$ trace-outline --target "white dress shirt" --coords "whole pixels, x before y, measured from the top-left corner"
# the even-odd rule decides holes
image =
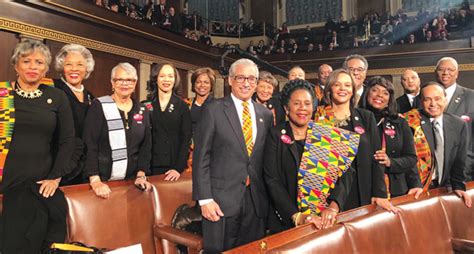
[[[445,89],[447,101],[448,104],[448,106],[453,96],[456,89],[457,83],[454,84],[449,87]]]

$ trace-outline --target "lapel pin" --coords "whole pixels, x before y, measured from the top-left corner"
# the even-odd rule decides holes
[[[281,132],[281,134],[284,134],[282,135],[286,134],[286,130],[284,129],[282,129]]]
[[[263,119],[261,118],[259,118],[259,122],[263,123]]]
[[[50,98],[48,98],[47,101],[48,104],[51,104],[52,103],[52,99]]]
[[[360,134],[361,135],[365,133],[365,129],[362,127],[358,126],[357,125],[354,129],[356,133]]]
[[[360,117],[356,116],[353,118],[358,121],[360,119],[358,118]]]
[[[455,103],[459,103],[461,99],[462,98],[458,97],[455,99]]]
[[[421,121],[421,124],[425,124],[426,123],[423,119],[423,121]]]

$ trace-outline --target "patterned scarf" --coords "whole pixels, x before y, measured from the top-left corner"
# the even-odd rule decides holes
[[[298,192],[297,203],[300,211],[306,214],[313,213],[318,214],[328,207],[327,199],[329,195],[329,191],[334,188],[337,181],[349,168],[357,153],[360,137],[360,135],[349,131],[334,127],[330,124],[330,120],[333,115],[330,108],[319,107],[316,115],[318,119],[316,123],[310,122],[306,138],[305,146],[298,172]],[[328,114],[318,114],[326,110]]]
[[[15,116],[14,97],[12,92],[13,88],[10,82],[0,82],[0,182],[2,181],[4,168],[10,145],[11,144],[14,127],[15,120]]]
[[[425,135],[422,129],[421,124],[421,115],[417,109],[413,109],[410,111],[406,112],[403,116],[407,121],[410,127],[414,132],[414,139],[415,147],[417,158],[417,166],[421,181],[423,186],[423,190],[426,191],[429,187],[431,183],[431,177],[432,173],[433,163],[430,147]]]

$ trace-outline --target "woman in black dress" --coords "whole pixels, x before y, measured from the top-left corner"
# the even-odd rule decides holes
[[[152,130],[153,145],[152,150],[152,162],[151,170],[153,175],[161,174],[165,174],[165,180],[174,181],[178,180],[181,174],[187,167],[187,162],[192,131],[192,126],[190,112],[188,107],[184,101],[177,97],[175,93],[179,87],[180,81],[178,71],[170,64],[156,65],[152,70],[152,76],[148,86],[148,101],[146,105],[151,112]]]
[[[415,193],[417,197],[422,192],[421,183],[416,165],[417,159],[412,132],[406,120],[398,116],[396,102],[394,98],[394,90],[391,82],[380,76],[377,76],[370,79],[366,88],[367,92],[362,99],[362,108],[366,109],[374,113],[382,143],[382,149],[375,151],[375,158],[385,169],[385,182],[389,187],[387,190],[391,197],[395,197],[410,193]]]
[[[196,94],[195,98],[191,101],[190,111],[192,123],[193,134],[201,116],[202,109],[205,104],[213,100],[213,96],[211,94],[215,85],[216,77],[214,71],[210,68],[200,68],[195,70],[191,77],[192,91]]]
[[[381,148],[381,142],[374,116],[371,112],[361,109],[355,107],[355,83],[349,71],[343,69],[339,69],[331,73],[324,91],[324,96],[328,106],[322,106],[318,107],[315,117],[315,121],[321,122],[360,134],[360,140],[357,154],[351,166],[354,170],[351,188],[348,192],[347,198],[342,206],[334,207],[336,212],[348,210],[372,203],[373,202],[385,209],[394,212],[399,210],[388,201],[384,178],[384,167],[374,158],[375,152]],[[323,215],[323,222],[326,216],[330,217],[334,220],[335,214],[327,214]]]
[[[273,113],[274,119],[274,126],[285,122],[285,112],[280,102],[279,97],[273,97],[276,88],[278,90],[278,82],[274,76],[270,72],[264,71],[259,72],[259,78],[255,94],[254,93],[253,99],[257,102],[263,105]]]
[[[109,198],[111,191],[105,181],[135,178],[135,185],[144,190],[150,190],[151,186],[146,177],[149,173],[151,154],[151,128],[148,110],[141,104],[131,98],[137,82],[137,71],[130,63],[120,63],[112,69],[111,76],[112,89],[113,93],[111,96],[103,96],[93,101],[85,121],[83,139],[87,147],[86,166],[83,174],[88,177],[91,186],[96,195],[103,198]]]
[[[83,81],[89,77],[94,68],[95,63],[91,52],[82,45],[73,44],[69,44],[61,48],[55,58],[55,69],[61,74],[61,78],[53,80],[55,87],[64,91],[68,98],[72,110],[74,122],[76,138],[76,151],[72,165],[74,169],[70,175],[63,177],[61,184],[67,185],[74,184],[78,184],[83,182],[82,173],[85,163],[84,145],[82,139],[85,118],[90,105],[94,97],[84,88]]]
[[[48,70],[51,59],[50,51],[45,45],[37,41],[25,41],[16,45],[11,61],[17,73],[18,80],[14,82],[2,82],[0,90],[2,117],[0,118],[2,129],[1,138],[1,171],[2,175],[1,190],[3,197],[1,248],[1,253],[38,253],[52,242],[64,242],[66,234],[66,221],[67,205],[63,193],[58,188],[61,177],[66,174],[67,164],[71,157],[74,149],[74,128],[71,110],[66,95],[60,90],[41,84],[42,79]]]
[[[264,178],[269,194],[273,210],[269,213],[268,223],[269,231],[273,234],[310,221],[314,223],[319,228],[327,227],[333,225],[327,221],[323,221],[315,215],[311,216],[302,214],[297,204],[298,186],[298,170],[304,149],[309,123],[313,114],[314,92],[312,85],[306,81],[297,79],[287,83],[283,89],[281,95],[281,100],[287,113],[289,121],[278,125],[271,129],[267,137],[265,146],[264,169]],[[323,213],[328,213],[326,210],[333,211],[344,204],[344,201],[352,180],[352,173],[350,168],[338,180],[334,189],[329,191],[328,203],[328,207]]]

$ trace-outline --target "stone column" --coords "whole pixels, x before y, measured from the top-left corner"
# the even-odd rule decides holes
[[[225,85],[224,79],[221,75],[217,75],[216,78],[216,82],[214,88],[214,93],[213,91],[214,98],[220,98],[224,97],[224,83]]]
[[[146,89],[147,85],[147,81],[149,80],[151,73],[151,66],[153,63],[149,61],[141,60],[140,59],[139,72],[139,79],[138,83],[139,87],[139,101],[142,101],[146,99],[147,92]]]
[[[404,94],[403,86],[401,84],[401,75],[399,74],[395,74],[393,75],[392,76],[392,83],[394,87],[395,97],[396,98]]]

